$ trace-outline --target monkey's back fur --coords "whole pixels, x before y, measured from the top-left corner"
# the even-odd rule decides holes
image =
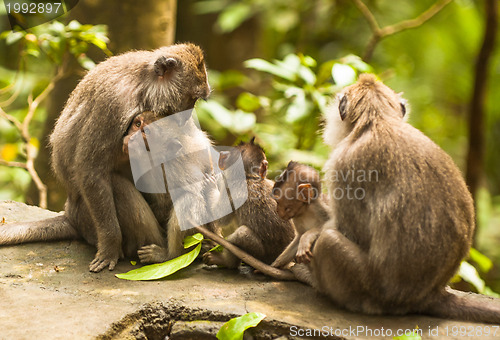
[[[426,136],[403,120],[405,108],[396,94],[372,76],[362,75],[359,82],[347,88],[338,102],[335,111],[328,114],[324,137],[335,147],[325,166],[325,174],[330,196],[333,218],[320,235],[315,246],[312,266],[318,289],[326,293],[337,303],[351,310],[372,313],[402,314],[420,312],[455,318],[500,322],[500,306],[475,314],[464,314],[456,300],[445,292],[445,287],[458,268],[462,259],[468,254],[474,230],[474,208],[472,199],[460,172],[449,156]]]
[[[278,215],[276,211],[276,203],[272,198],[272,191],[274,183],[270,180],[266,179],[247,179],[248,197],[247,201],[234,212],[241,224],[246,224],[258,237],[262,241],[265,255],[257,258],[265,263],[269,264],[273,262],[293,239],[295,233],[294,228],[290,221],[283,220]],[[251,254],[253,253],[252,249],[244,249],[245,247],[240,248]]]

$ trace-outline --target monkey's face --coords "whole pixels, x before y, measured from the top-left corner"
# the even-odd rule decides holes
[[[273,197],[277,204],[277,212],[280,217],[285,220],[288,220],[297,216],[301,214],[306,208],[308,204],[302,201],[298,198],[299,193],[295,183],[286,182],[279,186],[275,186],[272,193]]]
[[[144,127],[150,124],[159,118],[152,112],[146,111],[135,116],[128,129],[126,134],[123,139],[123,152],[128,161],[128,145],[132,136],[140,131],[145,142],[146,148],[149,152],[149,147],[144,131]]]

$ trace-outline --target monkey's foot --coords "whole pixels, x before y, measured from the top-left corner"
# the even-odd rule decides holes
[[[109,266],[110,271],[114,269],[119,258],[119,256],[109,256],[103,255],[98,252],[95,257],[93,261],[91,262],[89,266],[89,270],[96,273],[101,271],[102,270],[107,266]]]
[[[214,251],[210,251],[203,254],[203,262],[208,265],[212,265],[225,266],[224,258],[223,257],[220,252]]]
[[[155,244],[150,244],[152,245],[145,246],[139,249],[137,253],[141,263],[161,263],[169,260],[168,254],[166,249],[159,246]]]

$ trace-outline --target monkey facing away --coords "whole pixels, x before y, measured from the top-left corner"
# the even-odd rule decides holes
[[[121,256],[135,256],[137,249],[150,244],[164,244],[161,228],[166,219],[159,221],[159,217],[169,216],[172,201],[165,195],[148,200],[135,188],[131,177],[129,164],[123,165],[119,158],[123,156],[123,138],[135,116],[140,112],[151,111],[160,118],[192,108],[197,99],[208,97],[210,90],[202,51],[198,46],[191,44],[178,44],[151,51],[135,51],[112,57],[99,64],[84,77],[72,93],[50,137],[50,144],[52,148],[52,166],[57,176],[66,187],[68,196],[63,216],[32,223],[19,223],[7,225],[0,229],[0,245],[83,237],[87,242],[97,247],[97,254],[88,268],[95,273],[106,267],[112,270]]]
[[[277,203],[277,212],[280,217],[285,220],[292,219],[296,230],[296,236],[283,252],[272,264],[273,267],[282,267],[288,264],[295,259],[297,263],[309,263],[312,256],[311,250],[312,246],[325,222],[329,219],[328,207],[321,201],[321,179],[318,171],[306,165],[291,161],[283,172],[276,181],[273,188],[273,197]]]
[[[218,221],[222,225],[228,224],[234,218],[239,226],[226,240],[263,262],[269,264],[281,253],[292,240],[294,236],[294,229],[291,222],[282,220],[276,213],[276,203],[271,196],[273,184],[270,180],[266,179],[268,164],[263,149],[252,140],[248,143],[241,143],[231,151],[222,151],[219,160],[220,170],[228,169],[239,152],[244,164],[248,194],[248,200],[233,213]],[[238,267],[241,262],[239,258],[226,249],[221,252],[208,252],[204,254],[204,263],[234,268]],[[232,196],[233,203],[239,197]]]
[[[310,266],[310,278],[317,289],[326,294],[337,304],[353,311],[371,314],[397,314],[420,313],[455,319],[500,323],[500,304],[498,299],[479,303],[445,288],[469,250],[474,228],[474,210],[472,198],[458,169],[449,156],[425,135],[404,121],[405,106],[396,93],[370,75],[362,75],[357,83],[345,89],[336,102],[335,110],[327,114],[327,124],[324,133],[325,140],[334,147],[324,168],[329,191],[332,217],[325,225],[314,244]]]

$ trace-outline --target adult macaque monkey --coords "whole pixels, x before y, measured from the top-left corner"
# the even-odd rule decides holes
[[[335,303],[352,311],[373,314],[398,314],[419,313],[454,319],[500,323],[500,304],[498,299],[478,302],[445,287],[470,249],[474,226],[474,212],[473,201],[460,172],[449,156],[421,132],[404,121],[406,107],[397,94],[370,75],[361,75],[357,83],[345,89],[339,96],[333,112],[328,113],[324,138],[334,148],[324,168],[331,201],[332,215],[317,239],[312,251],[311,269],[313,285],[320,291],[328,295]],[[349,188],[354,195],[347,195]]]
[[[149,244],[160,244],[164,242],[157,216],[168,215],[163,210],[170,209],[167,199],[157,204],[148,203],[135,187],[130,176],[130,165],[121,165],[123,138],[137,113],[148,111],[154,112],[159,118],[192,108],[197,99],[208,97],[210,90],[202,51],[198,46],[191,44],[178,44],[151,51],[135,51],[112,57],[98,65],[86,75],[72,93],[49,139],[52,150],[52,166],[57,176],[66,187],[68,196],[63,216],[32,223],[19,223],[3,226],[0,230],[0,245],[83,237],[89,243],[98,247],[95,259],[90,263],[89,270],[97,273],[106,267],[112,270],[121,256],[135,256],[138,249]]]
[[[295,259],[296,263],[309,263],[312,257],[311,248],[325,222],[329,219],[328,207],[321,201],[321,181],[319,173],[315,169],[303,164],[291,161],[281,175],[277,178],[273,188],[273,197],[277,203],[277,210],[278,214],[282,219],[287,220],[292,219],[296,230],[296,235],[294,239],[277,259],[272,264],[273,267],[282,267],[288,264]]]

